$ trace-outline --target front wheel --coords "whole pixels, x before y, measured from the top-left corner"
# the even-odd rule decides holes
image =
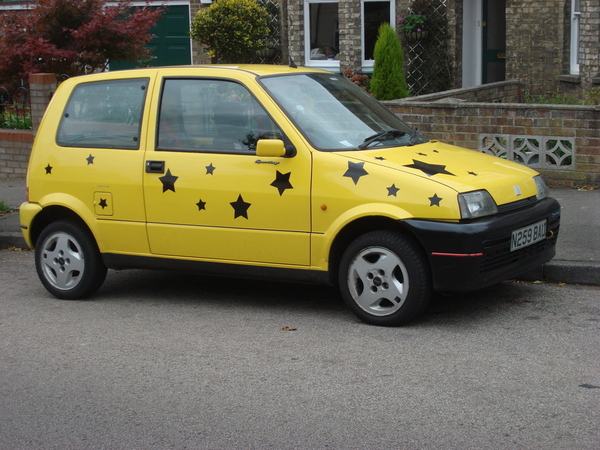
[[[61,220],[48,225],[39,236],[35,250],[35,260],[37,273],[42,283],[49,292],[60,299],[72,300],[85,298],[95,292],[104,281],[107,271],[92,235],[88,230],[71,222]]]
[[[356,239],[345,251],[341,260],[339,275],[339,284],[345,302],[357,317],[370,324],[388,326],[400,325],[409,322],[424,312],[431,298],[432,285],[429,267],[421,250],[413,241],[399,233],[383,230],[365,234]]]

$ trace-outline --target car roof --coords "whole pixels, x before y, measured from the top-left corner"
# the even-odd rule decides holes
[[[141,68],[112,71],[109,73],[117,73],[137,71],[143,71],[141,70],[162,72],[172,70],[206,71],[211,70],[236,71],[241,71],[253,74],[257,76],[280,74],[303,73],[309,72],[324,73],[331,73],[322,70],[303,67],[294,67],[282,65],[254,64],[206,64],[204,65],[192,65],[170,66],[160,66]]]

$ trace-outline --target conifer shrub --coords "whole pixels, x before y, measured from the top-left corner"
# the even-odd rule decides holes
[[[370,86],[371,94],[380,100],[391,100],[400,98],[404,98],[408,96],[408,90],[403,68],[404,64],[404,55],[401,43],[394,29],[389,24],[385,23],[380,26],[374,50],[374,68]]]

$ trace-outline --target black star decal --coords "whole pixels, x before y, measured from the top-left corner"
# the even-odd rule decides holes
[[[424,156],[429,156],[427,154],[419,152],[418,154],[417,152],[417,155]]]
[[[178,177],[171,174],[170,170],[169,168],[166,175],[159,178],[163,185],[163,193],[167,191],[168,190],[175,192],[175,187],[174,185]]]
[[[364,162],[358,163],[354,163],[348,160],[348,169],[343,176],[345,177],[349,177],[353,179],[355,186],[361,177],[369,174],[363,167],[365,163]]]
[[[94,163],[94,159],[95,157],[90,154],[86,159],[87,160],[87,164],[89,165]]]
[[[213,174],[213,173],[215,169],[211,162],[210,165],[206,166],[206,174],[214,175]]]
[[[439,151],[437,150],[433,150],[434,153],[439,153]]]
[[[51,174],[53,167],[48,164],[45,168],[46,174]]]
[[[99,204],[100,208],[101,206],[103,210],[105,208],[108,206],[107,203],[106,199],[102,199],[101,197]]]
[[[478,174],[474,172],[470,171],[467,173],[474,176],[478,176]]]
[[[431,176],[438,174],[445,174],[454,176],[455,175],[445,170],[446,165],[441,165],[431,164],[416,160],[413,159],[413,164],[409,165],[405,165],[405,167],[409,167],[423,171],[426,175]]]
[[[395,188],[395,184],[390,185],[392,186],[386,188],[388,191],[388,196],[397,196],[396,194],[400,189],[396,187]]]
[[[293,189],[293,187],[289,181],[291,172],[284,174],[276,170],[276,179],[270,185],[277,188],[281,197],[282,193],[283,194],[286,189]]]
[[[385,159],[386,158],[382,157],[379,156],[374,158],[377,160],[379,160],[384,161]]]
[[[440,206],[440,201],[441,203],[442,198],[438,197],[435,193],[433,197],[429,197],[430,202],[430,206]]]
[[[235,212],[234,215],[234,219],[239,217],[243,217],[247,219],[248,219],[247,211],[251,204],[244,201],[241,195],[242,194],[240,194],[235,202],[230,202],[231,206],[233,207]]]
[[[202,210],[206,210],[205,209],[206,202],[204,202],[200,199],[198,203],[195,204],[198,206],[198,211]]]

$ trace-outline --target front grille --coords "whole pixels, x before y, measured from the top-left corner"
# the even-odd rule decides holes
[[[528,198],[527,198],[513,202],[498,206],[498,213],[504,213],[508,212],[527,207],[537,202],[537,196],[533,196]]]
[[[541,241],[529,246],[510,253],[510,236],[503,239],[491,241],[484,243],[484,257],[479,268],[480,273],[484,273],[525,260],[533,259],[551,247],[556,244],[558,232],[558,226],[552,230],[553,234],[552,238]]]

